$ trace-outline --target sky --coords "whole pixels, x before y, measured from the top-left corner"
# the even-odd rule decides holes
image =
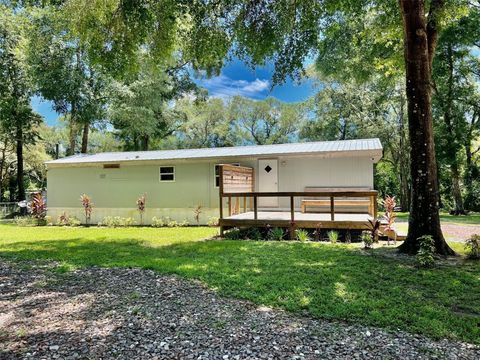
[[[285,84],[277,86],[271,89],[272,82],[273,66],[258,67],[254,69],[248,67],[238,59],[234,59],[223,68],[220,75],[209,79],[205,78],[195,79],[195,82],[209,91],[210,96],[219,97],[225,99],[238,95],[258,100],[264,99],[270,96],[274,97],[286,102],[296,102],[304,100],[314,94],[315,90],[313,84],[310,80],[305,80],[299,84],[289,78]],[[39,97],[33,97],[31,102],[34,110],[44,117],[49,125],[55,125],[57,122],[58,114],[52,110],[52,106],[50,102],[44,100]]]

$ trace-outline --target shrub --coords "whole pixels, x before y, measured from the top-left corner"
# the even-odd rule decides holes
[[[165,226],[165,222],[162,218],[158,218],[154,216],[151,221],[151,226],[154,227],[161,227]]]
[[[40,192],[38,192],[33,194],[31,205],[31,211],[32,215],[37,221],[37,225],[44,225],[45,223],[45,217],[47,212],[47,208],[45,200]]]
[[[339,233],[336,231],[332,230],[327,233],[330,242],[334,244],[338,241],[339,237]]]
[[[189,226],[189,223],[187,219],[185,219],[180,223],[177,225],[183,227]]]
[[[36,221],[32,217],[28,216],[24,216],[20,217],[15,217],[14,220],[15,224],[18,226],[24,227],[29,226],[34,226],[36,225]]]
[[[297,240],[301,241],[302,242],[310,241],[311,240],[308,231],[304,229],[297,229],[295,232]]]
[[[88,195],[84,194],[80,196],[80,198],[82,205],[82,206],[84,209],[85,220],[85,224],[89,224],[90,218],[91,220],[91,216],[93,209],[93,203]]]
[[[225,233],[224,236],[226,239],[233,240],[238,240],[242,238],[242,234],[240,230],[237,228],[233,228]]]
[[[283,240],[284,236],[284,230],[281,228],[273,228],[269,230],[268,235],[268,239],[270,240],[279,241]]]
[[[365,249],[371,249],[374,241],[372,236],[371,231],[365,230],[363,231],[362,232],[360,238],[361,240],[364,244]]]
[[[175,220],[173,220],[168,217],[166,217],[165,220],[166,226],[169,227],[178,227],[179,225],[177,221]]]
[[[429,268],[434,266],[435,260],[434,256],[435,250],[434,241],[432,236],[428,235],[425,235],[418,238],[417,240],[419,243],[420,248],[416,256],[417,266],[424,268]]]
[[[219,218],[217,217],[210,217],[207,223],[208,226],[215,227],[219,225]]]
[[[251,228],[249,228],[246,232],[246,237],[251,240],[262,240],[263,238],[262,234],[259,228],[253,227]]]
[[[473,234],[470,238],[466,240],[465,246],[466,254],[467,252],[467,257],[471,259],[480,259],[480,235],[476,234]]]
[[[118,216],[114,217],[108,216],[103,219],[101,223],[99,223],[99,226],[114,227],[127,227],[135,225],[136,223],[134,219],[130,217],[124,218]]]
[[[57,225],[64,226],[72,226],[72,227],[81,225],[81,221],[75,217],[74,216],[70,217],[66,212],[63,212],[57,219]]]
[[[140,219],[140,225],[142,225],[144,224],[143,217],[146,207],[146,194],[144,194],[138,198],[136,202],[137,206],[137,209],[139,213]]]

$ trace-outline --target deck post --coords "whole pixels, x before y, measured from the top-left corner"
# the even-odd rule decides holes
[[[255,196],[253,197],[254,207],[254,219],[257,220],[258,218],[258,211],[257,196]]]
[[[373,205],[373,217],[376,221],[378,213],[377,194],[376,193],[373,197],[372,195]]]
[[[243,198],[243,207],[244,213],[247,212],[247,199],[245,195]]]
[[[228,210],[229,218],[232,214],[232,197],[230,194],[228,197]]]
[[[330,207],[331,221],[334,221],[334,196],[330,196]]]
[[[290,196],[290,205],[291,219],[292,224],[294,221],[294,196]]]

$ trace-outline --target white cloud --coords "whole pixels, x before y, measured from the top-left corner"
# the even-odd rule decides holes
[[[227,98],[237,95],[256,99],[264,97],[268,93],[270,86],[270,81],[266,79],[256,79],[252,81],[242,80],[234,80],[222,74],[222,75],[209,79],[204,79],[199,81],[199,85],[208,89],[210,96],[214,97]]]

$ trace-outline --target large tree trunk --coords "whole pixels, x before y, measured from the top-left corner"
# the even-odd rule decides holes
[[[431,68],[437,37],[437,18],[439,9],[442,5],[441,1],[432,0],[431,5],[428,25],[425,15],[425,1],[399,0],[402,15],[404,32],[404,52],[406,68],[406,89],[408,108],[410,151],[410,169],[412,181],[412,188],[408,235],[406,240],[400,247],[400,251],[413,254],[418,252],[419,246],[418,238],[423,235],[431,235],[434,239],[436,252],[443,255],[454,254],[453,250],[449,247],[444,238],[440,227],[439,206],[439,195],[437,179],[437,170],[434,145],[431,100]]]
[[[88,150],[88,146],[89,130],[89,124],[87,123],[85,123],[83,127],[82,141],[81,148],[81,152],[82,154],[86,154]]]

